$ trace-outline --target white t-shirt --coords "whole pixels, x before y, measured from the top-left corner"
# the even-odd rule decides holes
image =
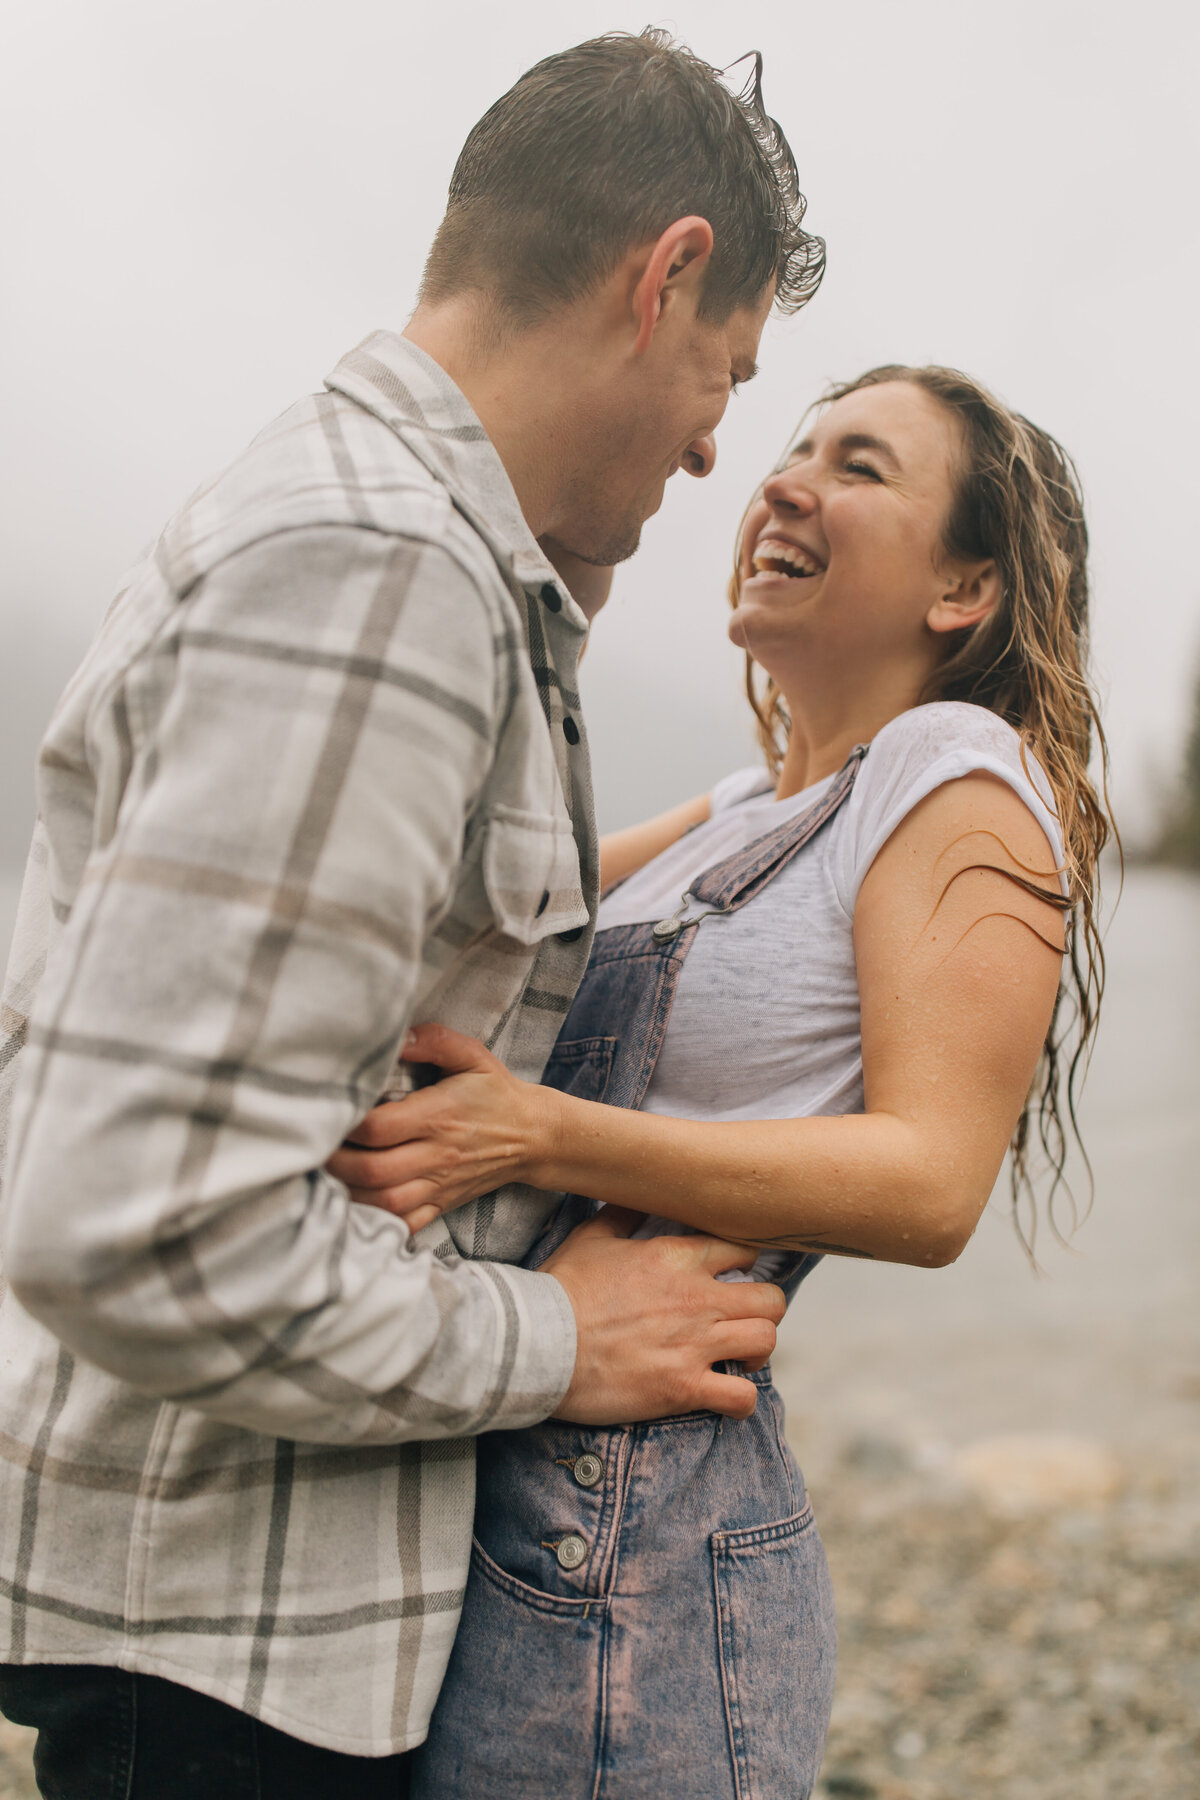
[[[1009,725],[985,708],[959,702],[936,702],[908,711],[889,722],[874,738],[849,796],[833,819],[756,898],[730,916],[710,915],[699,924],[680,976],[668,1026],[643,1109],[671,1116],[710,1121],[848,1114],[863,1111],[859,999],[852,933],[854,909],[860,886],[877,854],[908,813],[927,795],[947,782],[981,770],[1002,779],[1024,801],[1046,833],[1056,864],[1062,865],[1062,841],[1046,776]],[[683,894],[706,869],[815,804],[834,777],[779,802],[762,767],[738,771],[713,788],[711,817],[634,874],[600,904],[597,929],[669,918],[679,912]],[[753,1275],[767,1279],[765,1257]],[[707,910],[698,902],[684,918]]]

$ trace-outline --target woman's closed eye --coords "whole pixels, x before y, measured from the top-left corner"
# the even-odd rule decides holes
[[[848,459],[844,465],[846,472],[863,475],[877,482],[882,482],[882,477],[879,471],[872,466],[857,459]]]

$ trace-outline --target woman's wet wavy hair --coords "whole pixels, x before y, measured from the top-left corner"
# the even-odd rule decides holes
[[[824,272],[825,243],[801,229],[806,206],[788,140],[762,104],[762,55],[750,53],[751,74],[740,92],[726,86],[719,73],[662,30],[649,28],[639,34],[609,33],[547,58],[526,72],[469,133],[451,178],[447,211],[430,252],[421,287],[421,300],[437,302],[462,292],[483,291],[495,297],[516,326],[529,324],[595,288],[633,247],[655,240],[675,219],[698,214],[713,226],[714,246],[704,284],[699,314],[720,324],[739,306],[755,304],[773,281],[777,308],[794,313],[815,293]]]
[[[960,371],[938,366],[883,365],[827,390],[817,405],[826,405],[864,388],[899,381],[915,385],[941,402],[960,422],[963,448],[954,497],[942,539],[946,555],[970,561],[992,559],[1000,575],[1002,598],[993,615],[962,631],[920,695],[920,701],[958,700],[986,707],[1008,721],[1047,774],[1063,833],[1068,906],[1065,970],[1038,1069],[1009,1150],[1014,1221],[1032,1260],[1038,1217],[1032,1161],[1036,1143],[1049,1167],[1047,1215],[1052,1232],[1065,1242],[1054,1205],[1061,1196],[1068,1202],[1072,1230],[1080,1215],[1065,1175],[1069,1129],[1091,1174],[1077,1124],[1077,1100],[1097,1027],[1106,971],[1099,927],[1099,855],[1111,835],[1119,844],[1108,810],[1108,751],[1088,673],[1088,537],[1078,473],[1060,443]],[[782,696],[770,678],[760,685],[755,663],[747,656],[747,690],[769,767],[779,772],[790,726]],[[1099,791],[1088,774],[1093,746],[1099,755]],[[736,568],[729,598],[736,605],[739,578]]]

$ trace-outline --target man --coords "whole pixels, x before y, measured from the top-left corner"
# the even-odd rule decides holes
[[[721,1354],[762,1362],[783,1307],[777,1291],[713,1279],[742,1257],[714,1240],[633,1242],[597,1222],[574,1235],[546,1275],[517,1268],[555,1199],[506,1189],[410,1240],[398,1220],[352,1203],[322,1165],[389,1082],[410,1021],[433,1018],[480,1036],[523,1077],[538,1078],[586,962],[596,887],[594,827],[574,671],[588,620],[538,545],[552,544],[585,601],[603,599],[603,567],[630,555],[677,468],[704,475],[731,387],[749,377],[769,306],[797,307],[820,279],[821,245],[805,235],[791,154],[753,91],[737,99],[689,52],[655,32],[598,39],[537,65],[469,135],[407,332],[375,334],[175,517],[117,602],[53,721],[39,761],[40,814],[4,1004],[14,1105],[7,1157],[0,1496],[6,1623],[0,1698],[10,1716],[39,1726],[44,1789],[65,1795],[397,1794],[407,1750],[422,1740],[453,1636],[469,1552],[474,1434],[546,1418],[613,1423],[703,1406],[740,1416],[753,1408],[750,1385],[711,1367]]]

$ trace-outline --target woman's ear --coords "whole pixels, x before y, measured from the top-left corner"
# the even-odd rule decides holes
[[[926,614],[926,623],[930,630],[939,633],[957,632],[975,625],[993,614],[999,606],[1002,593],[999,574],[994,561],[988,560],[978,563],[954,566],[948,573],[945,586]]]

